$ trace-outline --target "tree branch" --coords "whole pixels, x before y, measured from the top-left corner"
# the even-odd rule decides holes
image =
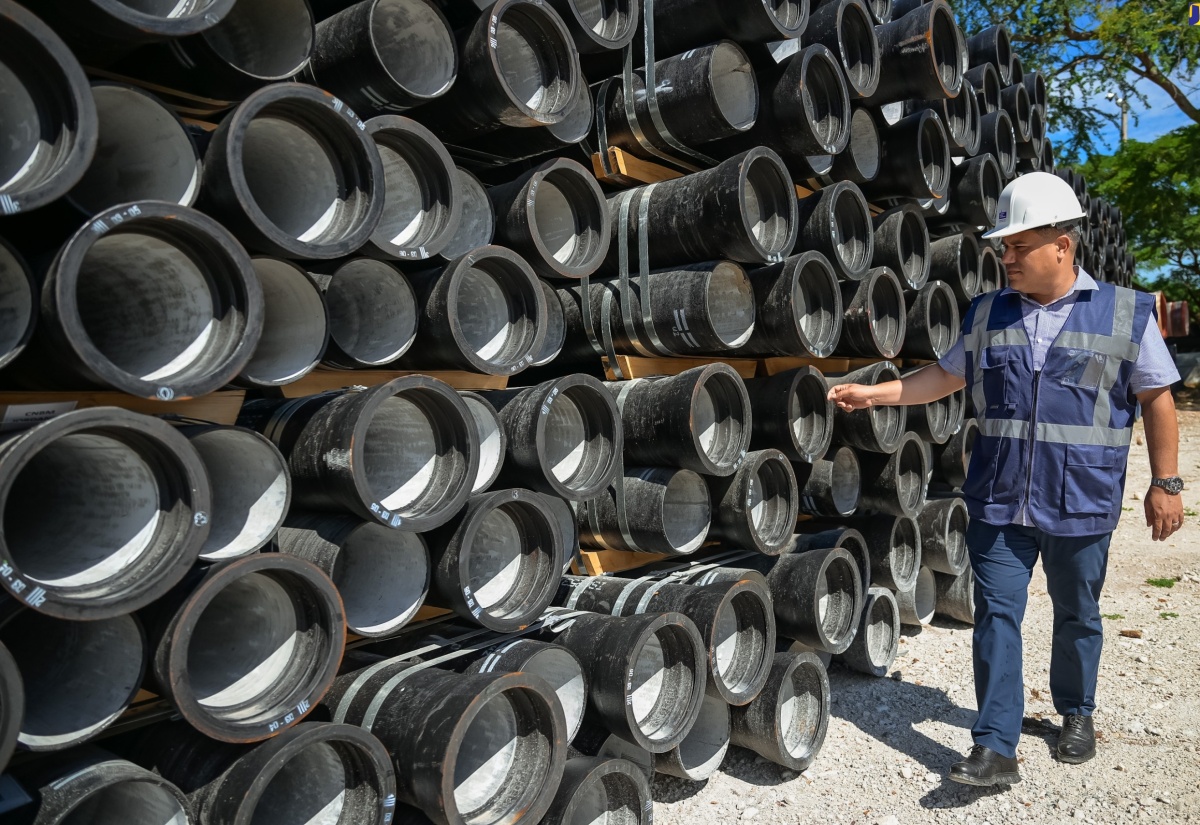
[[[1142,52],[1135,55],[1141,65],[1128,62],[1124,64],[1131,72],[1153,83],[1163,89],[1183,113],[1196,123],[1200,125],[1200,109],[1194,105],[1174,82],[1160,71],[1149,54]]]

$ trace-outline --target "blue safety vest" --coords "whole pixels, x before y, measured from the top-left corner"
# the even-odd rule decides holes
[[[979,428],[963,492],[971,517],[997,526],[1014,523],[1023,499],[1028,499],[1028,521],[1048,533],[1061,536],[1084,536],[1110,533],[1120,517],[1128,454],[1137,403],[1129,382],[1154,302],[1150,295],[1101,283],[1096,290],[1081,291],[1040,372],[1033,371],[1032,351],[1023,322],[1018,292],[992,292],[975,299],[963,320],[967,386],[972,396]]]

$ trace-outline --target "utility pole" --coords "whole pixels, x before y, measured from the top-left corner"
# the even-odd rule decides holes
[[[1107,100],[1115,102],[1120,107],[1121,111],[1120,144],[1123,148],[1128,138],[1128,121],[1129,105],[1127,99],[1123,97],[1119,97],[1114,93],[1111,92],[1106,95]]]

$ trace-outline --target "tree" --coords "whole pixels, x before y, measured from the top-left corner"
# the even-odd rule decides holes
[[[1000,21],[1008,27],[1025,71],[1038,70],[1047,78],[1050,131],[1070,134],[1070,139],[1056,147],[1057,156],[1070,163],[1095,151],[1094,136],[1105,121],[1112,121],[1115,116],[1091,104],[1116,90],[1127,100],[1146,107],[1147,99],[1134,85],[1142,79],[1160,87],[1185,116],[1200,125],[1200,95],[1188,85],[1200,69],[1200,26],[1188,26],[1187,18],[1189,2],[1134,2],[1124,0],[966,0],[955,5],[960,24],[969,35]]]

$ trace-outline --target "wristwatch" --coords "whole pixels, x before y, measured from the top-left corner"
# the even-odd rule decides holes
[[[1184,482],[1182,478],[1178,476],[1162,478],[1154,477],[1151,481],[1151,487],[1159,487],[1165,490],[1169,495],[1178,495],[1184,490]]]

